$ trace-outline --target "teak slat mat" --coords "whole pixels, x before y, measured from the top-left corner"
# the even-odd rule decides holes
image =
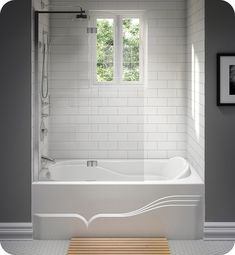
[[[167,239],[165,238],[72,238],[70,242],[69,250],[68,251],[68,255],[84,255],[99,254],[99,255],[103,254],[107,255],[107,254],[111,255],[116,254],[122,255],[127,254],[148,255],[146,254],[159,255],[170,255],[170,252]]]

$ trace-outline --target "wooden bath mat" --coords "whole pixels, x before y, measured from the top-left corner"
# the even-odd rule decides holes
[[[68,255],[82,255],[101,254],[108,255],[117,254],[121,255],[128,254],[138,254],[145,255],[150,254],[155,255],[153,254],[160,255],[170,255],[170,252],[167,239],[165,238],[74,238],[70,240],[70,244],[68,252]]]

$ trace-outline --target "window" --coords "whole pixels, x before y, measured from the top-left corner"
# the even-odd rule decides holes
[[[139,81],[140,79],[140,19],[136,18],[126,18],[122,19],[122,28],[123,32],[122,36],[123,50],[122,54],[123,60],[122,64],[123,64],[122,68],[123,72],[122,79],[125,81]]]
[[[143,83],[143,30],[142,19],[140,15],[130,15],[110,14],[102,12],[98,14],[94,15],[94,26],[96,26],[97,30],[96,36],[93,37],[93,58],[93,71],[94,82],[100,84],[139,84]]]
[[[107,19],[97,19],[96,22],[97,27],[96,46],[96,78],[98,82],[108,82],[113,81],[114,77],[114,21],[115,20],[106,18]]]

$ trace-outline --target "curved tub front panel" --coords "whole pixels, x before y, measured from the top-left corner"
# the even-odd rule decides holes
[[[35,239],[69,239],[75,236],[84,237],[159,237],[166,236],[170,239],[183,239],[181,240],[190,239],[198,239],[202,238],[202,218],[195,218],[195,214],[201,206],[194,204],[183,205],[185,204],[177,204],[157,208],[154,210],[135,215],[131,215],[128,217],[123,217],[118,214],[106,214],[106,217],[100,217],[93,221],[88,225],[75,214],[38,214],[34,215],[34,223],[37,227],[35,228],[34,235]]]
[[[180,184],[176,182],[172,184],[158,183],[153,184],[129,183],[81,183],[42,182],[38,183],[33,183],[33,207],[34,239],[69,239],[74,236],[86,237],[90,236],[97,237],[138,237],[165,236],[171,239],[198,239],[202,238],[203,217],[203,183]]]

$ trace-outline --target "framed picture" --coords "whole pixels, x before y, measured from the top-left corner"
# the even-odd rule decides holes
[[[217,105],[235,105],[235,53],[231,54],[217,54],[217,69],[218,79],[217,84],[218,82],[217,93]]]

